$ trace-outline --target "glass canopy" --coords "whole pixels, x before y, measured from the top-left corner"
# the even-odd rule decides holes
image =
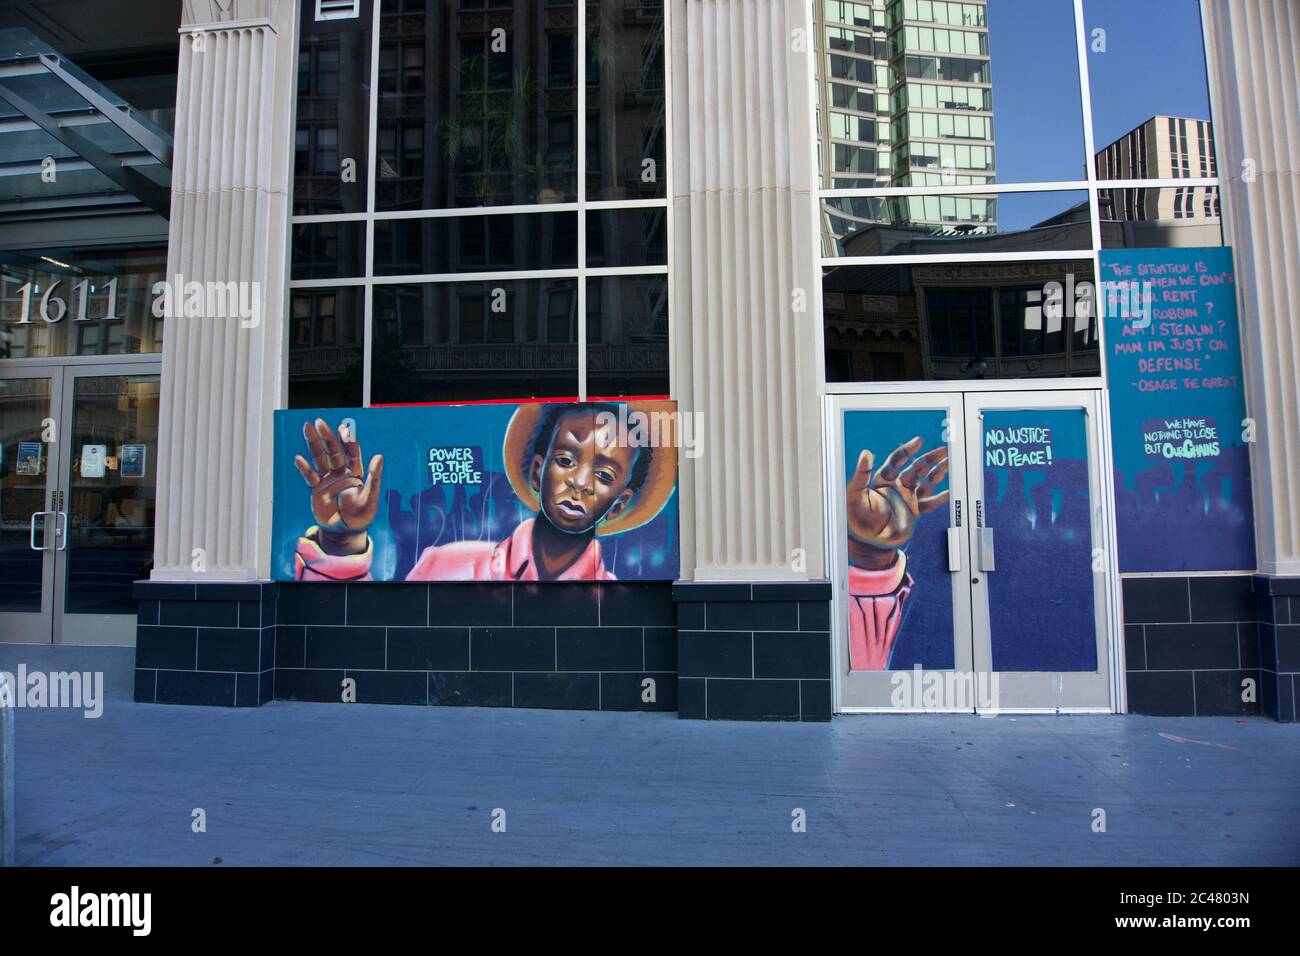
[[[168,217],[173,138],[141,112],[26,29],[0,29],[0,225],[64,215],[85,215],[100,212],[150,211]]]

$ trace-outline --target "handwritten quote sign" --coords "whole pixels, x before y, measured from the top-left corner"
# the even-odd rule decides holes
[[[1108,355],[1107,367],[1115,464],[1120,571],[1254,570],[1253,525],[1240,344],[1231,249],[1217,248],[1105,250],[1100,256],[1102,282],[1126,292],[1118,296],[1102,295]],[[1136,304],[1134,308],[1113,308],[1116,300]]]
[[[1143,434],[1144,450],[1148,458],[1168,460],[1180,459],[1217,458],[1220,453],[1219,435],[1214,420],[1209,418],[1190,419],[1163,419],[1149,420],[1143,423]]]
[[[481,446],[444,446],[429,448],[427,458],[427,465],[432,485],[477,485],[483,482],[483,456]]]

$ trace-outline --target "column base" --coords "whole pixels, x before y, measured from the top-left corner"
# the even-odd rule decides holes
[[[830,721],[833,709],[831,675],[830,618],[831,586],[829,581],[791,582],[678,582],[673,585],[673,598],[677,605],[678,713],[684,719],[741,720]]]
[[[138,606],[135,683],[136,702],[238,707],[256,707],[273,699],[276,626],[276,586],[273,582],[193,583],[137,581],[134,591]]]
[[[1300,578],[1257,575],[1252,580],[1257,606],[1259,624],[1260,708],[1262,713],[1280,722],[1296,722],[1300,714]]]

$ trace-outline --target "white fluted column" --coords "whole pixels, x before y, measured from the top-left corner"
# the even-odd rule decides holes
[[[1297,172],[1300,137],[1300,8],[1293,0],[1208,0],[1206,26],[1214,124],[1224,193],[1222,205],[1226,242],[1233,247],[1241,313],[1248,412],[1259,425],[1252,457],[1258,570],[1269,575],[1300,575],[1300,390],[1296,348],[1300,337],[1300,249],[1300,176]]]
[[[672,0],[673,170],[674,394],[683,410],[703,413],[703,456],[681,459],[682,578],[698,580],[773,580],[825,577],[819,396],[822,343],[816,291],[819,280],[813,243],[816,225],[811,26],[809,5],[785,0]]]
[[[260,322],[251,328],[238,317],[168,317],[164,335],[154,580],[238,581],[268,578],[272,486],[273,414],[285,391],[284,340],[288,214],[293,136],[296,0],[185,0],[181,33],[168,263],[168,280],[255,284]]]

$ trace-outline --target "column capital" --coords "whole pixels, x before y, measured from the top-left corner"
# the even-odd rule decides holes
[[[266,26],[273,29],[277,28],[279,7],[288,0],[184,0],[181,25],[181,32],[192,32],[196,30],[210,30],[225,29],[235,26]]]

